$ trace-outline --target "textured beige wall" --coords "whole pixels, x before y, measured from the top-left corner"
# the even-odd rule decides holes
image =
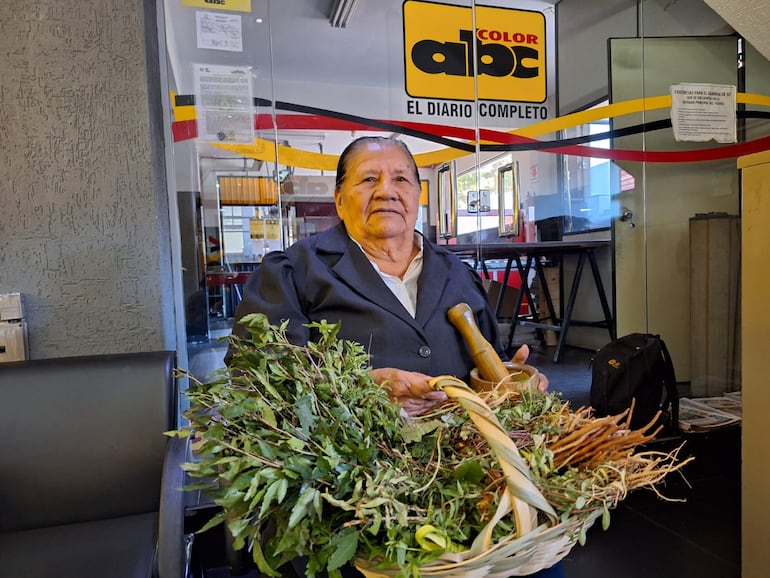
[[[166,194],[161,171],[152,162],[162,163],[162,155],[154,151],[145,50],[145,20],[142,1],[86,0],[13,2],[0,0],[0,241],[0,293],[20,291],[25,299],[31,358],[166,349],[175,349]]]
[[[767,33],[770,22],[770,2],[766,0],[703,0],[706,4],[716,12],[736,30],[766,58],[770,60],[770,37]]]

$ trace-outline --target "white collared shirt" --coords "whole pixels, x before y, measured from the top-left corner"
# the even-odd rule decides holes
[[[415,233],[417,239],[419,244],[419,251],[410,263],[402,279],[396,276],[388,274],[380,270],[376,263],[370,259],[369,260],[375,270],[383,280],[386,285],[410,314],[414,318],[416,314],[416,310],[418,294],[418,280],[423,268],[423,237]],[[366,257],[366,253],[358,242],[350,237],[361,249]]]

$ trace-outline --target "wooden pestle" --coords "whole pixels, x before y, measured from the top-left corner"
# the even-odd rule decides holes
[[[450,322],[460,333],[465,340],[481,378],[493,382],[499,382],[506,379],[510,373],[492,345],[483,336],[477,324],[472,310],[467,303],[459,303],[449,309],[447,314]]]

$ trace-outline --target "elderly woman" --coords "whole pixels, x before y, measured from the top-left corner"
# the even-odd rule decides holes
[[[244,288],[244,297],[235,314],[238,319],[250,312],[263,312],[274,325],[288,319],[287,337],[293,342],[303,344],[315,337],[305,324],[314,321],[342,322],[338,337],[363,344],[370,352],[371,373],[410,414],[421,414],[445,399],[445,393],[433,391],[427,383],[431,376],[450,374],[466,379],[474,364],[462,337],[447,318],[447,310],[463,301],[471,307],[483,336],[502,354],[496,320],[478,276],[454,254],[428,240],[415,231],[420,193],[418,167],[404,142],[382,137],[362,137],[349,144],[339,158],[334,199],[341,224],[318,235],[298,242],[284,251],[267,254]],[[560,564],[536,576],[554,578],[563,576]],[[524,362],[529,352],[525,345],[514,357],[514,361]],[[236,323],[234,333],[244,335],[245,329]],[[344,576],[357,574],[354,569],[345,567]],[[540,389],[547,388],[547,380],[541,376]]]
[[[388,388],[409,414],[420,414],[445,399],[444,393],[432,391],[427,382],[432,376],[450,374],[465,380],[474,364],[462,337],[446,318],[448,309],[463,301],[471,307],[483,336],[502,354],[496,320],[478,276],[454,254],[422,237],[415,229],[419,206],[420,182],[416,162],[403,141],[382,137],[362,137],[350,143],[339,157],[334,197],[340,224],[316,236],[298,242],[286,250],[267,254],[244,288],[244,297],[236,312],[236,320],[251,312],[264,312],[272,323],[288,320],[288,339],[303,344],[315,337],[304,324],[314,321],[342,322],[339,337],[363,344],[369,350],[373,377]],[[524,362],[529,350],[524,346],[514,357],[514,361]],[[237,323],[234,332],[243,336],[245,329]],[[540,386],[544,389],[548,384],[543,377]]]

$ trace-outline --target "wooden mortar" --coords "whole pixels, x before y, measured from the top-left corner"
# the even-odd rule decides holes
[[[464,338],[474,361],[475,367],[470,374],[471,388],[477,391],[486,391],[494,388],[499,384],[506,389],[518,390],[532,387],[536,388],[539,380],[538,371],[532,366],[510,362],[503,362],[492,345],[483,336],[477,324],[472,309],[465,303],[459,303],[448,310],[448,319]]]

